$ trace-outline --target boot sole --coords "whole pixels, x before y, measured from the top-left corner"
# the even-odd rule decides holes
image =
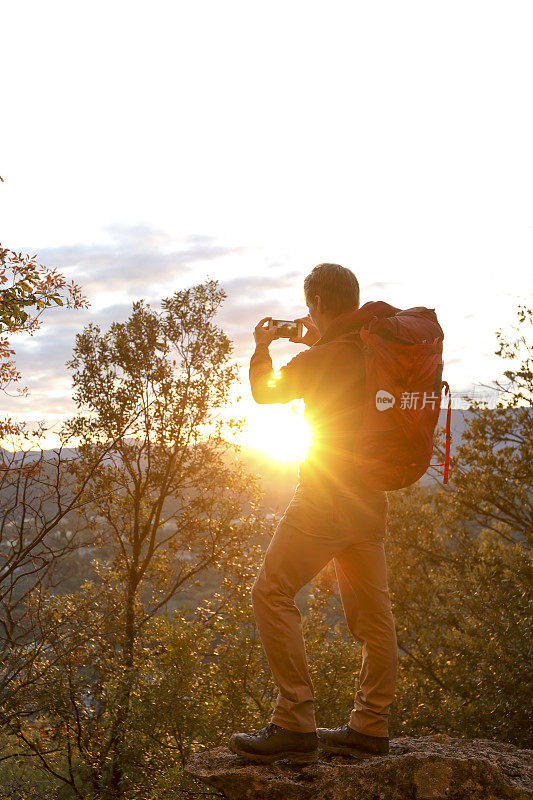
[[[228,748],[235,754],[257,763],[271,763],[280,760],[289,760],[294,763],[300,763],[305,764],[318,762],[318,751],[308,752],[290,751],[286,751],[282,753],[272,754],[253,754],[239,748],[239,746],[232,743]]]
[[[337,745],[324,744],[319,741],[319,748],[327,752],[341,755],[345,755],[360,759],[367,759],[388,756],[390,753],[368,753],[352,747]]]

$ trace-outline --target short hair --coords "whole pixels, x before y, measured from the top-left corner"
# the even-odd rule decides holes
[[[337,316],[344,313],[355,310],[359,307],[359,300],[360,296],[358,280],[352,271],[338,264],[330,263],[321,263],[313,268],[304,280],[304,290],[306,302],[313,301],[316,295],[320,296],[325,309],[330,315]]]

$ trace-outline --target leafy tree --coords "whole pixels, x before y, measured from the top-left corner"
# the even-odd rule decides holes
[[[82,308],[88,305],[79,286],[73,282],[67,282],[64,276],[55,269],[43,266],[37,262],[37,256],[28,256],[3,248],[0,244],[0,391],[5,391],[12,383],[16,383],[22,377],[12,358],[15,353],[11,340],[13,335],[21,333],[33,334],[40,324],[40,318],[43,311],[52,306],[65,306],[71,308]],[[0,420],[0,440],[6,435],[18,431],[18,426],[10,419]]]
[[[85,476],[76,489],[69,477],[76,451],[65,452],[62,446],[48,454],[41,448],[46,431],[43,423],[32,426],[6,419],[0,419],[0,562],[0,715],[5,722],[8,707],[16,705],[16,693],[36,676],[32,670],[35,648],[39,649],[38,598],[57,587],[60,574],[57,568],[64,558],[87,543],[74,513],[83,501],[82,492],[95,465],[85,462]],[[0,391],[6,392],[12,383],[17,383],[21,376],[11,358],[14,354],[12,339],[21,334],[32,335],[40,327],[42,312],[51,307],[82,308],[88,305],[79,286],[54,269],[39,265],[36,256],[28,256],[0,247]],[[77,533],[76,537],[66,538],[59,525],[66,520]],[[31,596],[34,609],[33,614],[24,613],[24,604]],[[105,457],[105,447],[98,457]],[[34,649],[27,646],[33,641]]]
[[[532,500],[533,478],[533,340],[531,333],[533,321],[533,310],[519,305],[515,329],[508,334],[497,331],[498,348],[496,354],[511,364],[503,373],[508,382],[496,381],[492,387],[500,391],[500,398],[495,409],[488,408],[488,402],[476,402],[471,405],[473,420],[464,435],[453,464],[454,474],[454,490],[451,496],[456,516],[496,532],[498,536],[509,542],[518,541],[529,546],[533,545],[533,519]]]
[[[220,721],[228,708],[211,678],[214,668],[206,658],[195,680],[192,669],[200,667],[194,633],[177,616],[173,630],[159,618],[180,593],[209,570],[221,575],[220,593],[215,599],[221,611],[229,601],[250,561],[254,536],[264,529],[257,507],[256,481],[237,464],[223,435],[239,426],[238,421],[222,417],[237,368],[229,362],[232,344],[212,320],[225,294],[212,280],[165,298],[160,313],[139,301],[126,323],[114,323],[107,332],[91,324],[77,338],[71,365],[79,415],[68,423],[65,431],[77,440],[80,457],[71,467],[78,484],[86,480],[86,467],[96,464],[103,448],[109,450],[84,487],[87,520],[99,530],[95,541],[105,554],[78,595],[50,599],[45,613],[41,610],[45,645],[35,662],[44,679],[31,685],[26,696],[29,709],[42,709],[57,746],[45,753],[44,741],[28,738],[22,726],[13,726],[13,734],[77,797],[121,798],[148,775],[155,748],[144,746],[150,737],[186,742],[195,730],[213,730],[208,713]],[[163,693],[165,679],[161,672],[162,648],[188,654],[170,678],[176,693]],[[149,701],[159,685],[162,692],[157,701],[165,709],[177,703],[172,735],[172,718],[161,721]],[[196,687],[203,681],[199,699],[179,683],[184,677]],[[54,671],[42,661],[54,660]]]
[[[195,782],[184,773],[184,764],[193,750],[224,745],[232,732],[266,724],[271,713],[275,690],[255,629],[249,598],[253,572],[236,563],[225,571],[221,592],[192,610],[186,607],[167,615],[156,615],[141,630],[136,643],[136,679],[122,745],[122,756],[125,779],[121,788],[125,797],[166,798],[204,796],[205,791],[196,793]],[[117,650],[121,638],[115,621],[121,612],[121,596],[109,581],[98,582],[93,576],[76,595],[49,597],[41,609],[41,621],[48,631],[45,653],[39,655],[35,669],[42,668],[43,678],[27,694],[29,707],[41,711],[22,721],[14,738],[27,761],[41,763],[41,771],[63,787],[63,797],[103,797],[110,791],[102,787],[102,753],[108,730],[108,720],[116,710],[120,692]]]
[[[69,518],[73,528],[72,512],[80,503],[80,492],[73,491],[65,475],[65,461],[61,447],[50,456],[42,450],[42,440],[46,431],[42,423],[33,427],[7,419],[0,419],[0,553],[0,717],[4,724],[10,717],[10,711],[17,703],[18,691],[32,681],[32,671],[35,654],[39,649],[37,614],[25,613],[24,606],[31,596],[34,608],[38,609],[40,596],[57,584],[57,566],[66,554],[78,548],[82,541],[66,540],[58,525]],[[66,280],[58,271],[38,264],[36,255],[31,257],[0,247],[0,391],[6,392],[11,384],[21,377],[11,358],[14,354],[12,340],[18,334],[32,334],[38,329],[43,311],[52,306],[85,307],[87,303],[79,286]],[[0,747],[3,759],[5,751],[2,743]]]

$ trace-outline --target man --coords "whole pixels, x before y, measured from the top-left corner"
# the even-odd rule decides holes
[[[257,628],[279,692],[270,724],[258,732],[234,734],[229,741],[230,750],[251,760],[269,762],[283,757],[302,763],[317,761],[318,745],[331,752],[367,756],[388,754],[388,713],[394,697],[397,666],[397,644],[388,588],[384,544],[388,503],[386,492],[365,488],[354,476],[353,441],[361,422],[364,387],[364,360],[357,342],[357,328],[374,316],[389,316],[397,310],[385,303],[368,303],[359,310],[359,284],[353,272],[337,264],[319,264],[304,280],[304,291],[309,314],[302,321],[306,329],[304,337],[290,340],[308,345],[309,349],[298,354],[275,376],[268,348],[277,333],[263,326],[270,318],[261,319],[254,331],[256,346],[250,365],[250,381],[253,398],[259,403],[284,403],[297,398],[305,399],[305,413],[314,435],[309,455],[299,468],[299,483],[270,543],[251,592]],[[350,720],[339,728],[316,730],[313,687],[308,668],[300,614],[293,597],[333,558],[346,621],[354,638],[362,644],[362,666]]]

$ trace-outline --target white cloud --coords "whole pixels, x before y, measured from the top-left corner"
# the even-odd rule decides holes
[[[194,282],[194,271],[197,266],[230,255],[242,254],[244,248],[224,247],[208,236],[190,235],[177,241],[164,232],[148,226],[112,225],[107,227],[108,243],[82,244],[43,249],[39,251],[39,262],[65,270],[80,283],[88,294],[93,297],[111,292],[120,292],[132,295],[154,292],[155,287],[167,285],[173,281],[181,281],[184,277]]]
[[[30,391],[30,398],[14,400],[11,396],[0,396],[0,409],[34,418],[46,417],[52,419],[72,412],[70,374],[65,362],[71,358],[76,336],[89,323],[98,324],[103,331],[113,322],[125,320],[131,312],[133,300],[142,298],[157,308],[161,299],[176,290],[202,281],[227,259],[240,258],[246,254],[246,248],[221,246],[209,236],[193,235],[178,243],[167,235],[148,226],[135,227],[109,226],[109,243],[94,245],[73,245],[56,248],[46,248],[38,253],[40,262],[58,268],[81,285],[91,303],[88,309],[71,310],[56,308],[44,312],[41,329],[32,337],[16,337],[17,364]],[[223,278],[228,269],[221,269],[220,283],[228,295],[215,319],[234,344],[233,356],[242,366],[248,360],[252,346],[252,328],[260,318],[269,314],[296,314],[293,297],[303,294],[300,272],[283,272],[278,265],[270,265],[265,274]],[[204,273],[197,271],[201,263]]]

